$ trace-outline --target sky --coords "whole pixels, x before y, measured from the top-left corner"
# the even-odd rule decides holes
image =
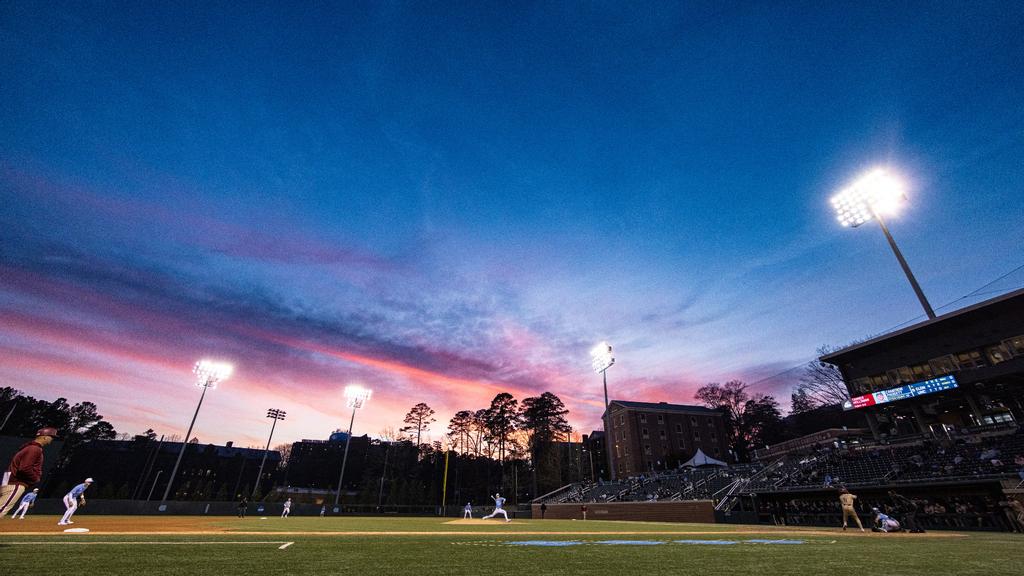
[[[607,372],[611,398],[689,403],[701,384],[740,379],[788,404],[789,391],[819,345],[840,346],[924,317],[877,225],[841,228],[828,199],[863,172],[882,165],[905,181],[907,200],[888,225],[939,314],[1024,286],[1020,247],[1024,238],[1024,4],[1009,2],[625,2],[41,3],[14,0],[0,4],[0,383],[44,399],[92,400],[119,431],[183,435],[199,397],[190,369],[200,357],[231,361],[236,373],[206,397],[193,434],[202,441],[261,446],[269,429],[266,408],[287,410],[274,442],[322,437],[349,424],[342,388],[358,382],[375,392],[354,422],[356,435],[398,428],[410,406],[424,401],[437,411],[430,438],[439,439],[455,410],[484,408],[499,391],[521,399],[550,390],[563,399],[577,431],[599,430],[603,399],[600,376],[589,367],[589,350],[602,339],[613,344],[617,363]]]

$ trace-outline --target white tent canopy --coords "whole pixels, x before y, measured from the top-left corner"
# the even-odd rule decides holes
[[[727,464],[723,462],[708,456],[699,448],[693,457],[682,466],[687,467],[716,466],[727,466]]]

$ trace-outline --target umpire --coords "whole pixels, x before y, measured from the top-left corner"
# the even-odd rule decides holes
[[[45,427],[37,431],[35,439],[23,445],[13,457],[3,477],[3,484],[0,488],[0,518],[7,514],[10,509],[14,507],[26,488],[39,482],[41,478],[43,461],[43,447],[51,443],[57,434],[57,429],[50,427]]]
[[[903,522],[903,527],[913,533],[924,533],[925,531],[918,526],[916,517],[918,506],[913,500],[897,493],[893,490],[889,490],[888,495],[891,502],[900,515]]]

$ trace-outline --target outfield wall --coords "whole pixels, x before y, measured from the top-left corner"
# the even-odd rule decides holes
[[[234,516],[238,513],[237,502],[167,501],[165,510],[161,511],[159,501],[124,500],[114,499],[87,499],[87,504],[75,514],[92,515],[189,515]],[[336,513],[332,504],[327,504],[325,516],[335,516],[341,514],[347,516],[440,516],[442,511],[440,506],[385,505],[381,507],[364,505],[345,506]],[[51,515],[62,515],[65,509],[62,499],[51,498],[40,498],[28,514]],[[246,513],[250,516],[269,516],[280,515],[283,509],[283,501],[270,502],[249,502]],[[294,516],[319,516],[322,505],[306,503],[293,503],[290,514]],[[530,517],[530,510],[524,506],[519,509],[510,505],[507,509],[511,518],[525,519]],[[473,516],[478,518],[493,511],[493,506],[474,506]],[[447,517],[462,517],[463,506],[447,506]]]
[[[547,508],[543,515],[544,519],[582,519],[582,506],[587,506],[587,520],[620,520],[703,523],[712,523],[716,521],[713,503],[709,500],[689,501],[621,502],[547,504]],[[532,504],[532,518],[542,518],[540,504]]]

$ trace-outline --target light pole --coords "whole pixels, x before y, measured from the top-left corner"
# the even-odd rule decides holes
[[[272,426],[261,462],[252,494],[251,497],[255,501],[257,491],[259,488],[266,459],[268,454],[269,448],[276,424],[277,420],[284,420],[286,416],[286,412],[282,410],[272,408],[267,410],[267,418],[273,419]]]
[[[933,320],[936,316],[933,310],[885,223],[882,214],[894,211],[905,198],[902,185],[897,179],[884,170],[876,168],[830,199],[837,215],[837,220],[845,227],[857,227],[872,219],[878,222],[888,242],[914,291],[928,318]]]
[[[607,370],[615,363],[615,359],[612,353],[612,346],[606,342],[602,342],[591,350],[592,368],[597,372],[602,374],[603,380],[605,409],[604,416],[604,422],[606,442],[606,449],[609,466],[609,480],[614,481],[616,476],[613,464],[612,449],[613,443],[611,439],[611,417],[609,411],[609,405],[607,383]]]
[[[339,505],[348,453],[351,440],[355,414],[357,409],[363,407],[364,403],[370,399],[372,391],[357,385],[350,385],[345,388],[344,393],[347,399],[347,406],[352,408],[352,412],[343,458],[342,465],[339,477],[338,488],[335,499],[335,508]]]
[[[148,502],[151,498],[152,494],[155,489],[158,480],[160,476],[163,472],[163,470],[159,470],[154,478],[153,484],[149,493],[148,493],[146,501]]]
[[[196,377],[196,385],[202,389],[202,394],[190,424],[177,459],[169,478],[168,483],[161,501],[161,505],[165,504],[181,461],[189,442],[195,421],[207,390],[215,388],[218,383],[231,375],[233,368],[230,364],[205,360],[198,361],[193,370]]]

